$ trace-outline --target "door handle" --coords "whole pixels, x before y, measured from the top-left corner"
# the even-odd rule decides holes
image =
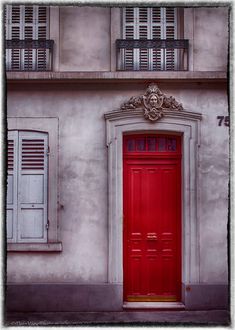
[[[150,240],[157,240],[157,236],[155,235],[147,235],[147,239]]]

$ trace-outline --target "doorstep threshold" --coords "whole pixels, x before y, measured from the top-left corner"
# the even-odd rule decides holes
[[[183,303],[179,302],[124,302],[123,304],[123,308],[128,309],[179,309],[183,310],[185,309],[185,305]]]

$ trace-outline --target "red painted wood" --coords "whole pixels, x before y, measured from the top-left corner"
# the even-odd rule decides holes
[[[176,147],[174,151],[161,151],[157,150],[153,151],[145,150],[139,151],[135,150],[129,151],[127,146],[130,136],[124,136],[123,178],[124,182],[124,243],[124,301],[180,301],[181,281],[181,162],[181,141],[179,136],[175,137],[176,143]],[[143,137],[143,135],[131,136],[133,139]]]

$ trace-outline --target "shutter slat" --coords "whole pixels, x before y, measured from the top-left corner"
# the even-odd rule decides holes
[[[31,6],[25,6],[25,23],[29,23],[33,24],[33,7]]]
[[[10,57],[11,64],[11,68],[14,70],[20,70],[20,66],[21,50],[19,49],[12,49],[11,52],[11,59]]]
[[[14,24],[20,24],[20,17],[21,19],[20,10],[20,6],[18,5],[12,5],[11,12],[12,10],[11,17],[11,23]]]
[[[140,70],[148,70],[149,57],[148,56],[148,49],[140,49],[140,60],[139,58],[140,62]]]
[[[12,26],[11,33],[11,39],[20,39],[20,27],[18,26]]]
[[[7,146],[8,150],[8,171],[11,170],[11,171],[13,170],[14,158],[14,140],[8,140],[8,148]]]
[[[125,22],[128,23],[134,23],[134,8],[132,7],[127,7],[129,8],[125,8]]]
[[[173,25],[175,22],[175,8],[166,8],[166,23],[168,24],[172,23]]]
[[[133,66],[134,60],[133,61],[134,54],[133,49],[126,49],[125,52],[124,57],[125,55],[125,69],[128,70],[133,70]]]
[[[139,23],[148,23],[148,8],[139,8]]]
[[[23,139],[22,142],[21,146],[22,150],[21,157],[22,157],[21,162],[21,168],[22,170],[27,169],[36,169],[34,170],[40,169],[44,169],[45,149],[45,141],[43,140],[37,140],[37,141],[30,139]],[[35,155],[37,155],[37,158],[33,157],[34,158],[30,157]]]
[[[158,23],[161,24],[161,10],[162,9],[158,8],[154,7],[156,8],[152,8],[152,21],[153,25],[154,23]]]
[[[148,37],[148,26],[140,26],[139,29],[139,39],[147,39]]]
[[[161,27],[159,26],[153,26],[152,33],[152,38],[155,39],[161,39]]]
[[[46,25],[47,21],[47,7],[40,6],[38,9],[38,23],[45,23]]]

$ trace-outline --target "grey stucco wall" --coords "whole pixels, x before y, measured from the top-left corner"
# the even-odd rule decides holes
[[[56,66],[56,70],[65,71],[103,71],[116,70],[116,59],[115,42],[117,38],[121,38],[121,13],[119,8],[92,7],[86,6],[60,6],[57,18],[53,17],[55,24],[59,30],[59,34],[53,36],[56,40],[55,58]],[[185,9],[184,22],[184,37],[189,40],[189,69],[196,71],[222,71],[227,69],[229,12],[227,7],[198,7]],[[53,30],[53,21],[51,24],[51,30]]]
[[[227,69],[228,57],[228,33],[229,23],[228,8],[195,8],[194,11],[193,46],[194,50],[193,57],[194,61],[194,65],[193,70],[198,71],[226,71]]]
[[[110,70],[110,8],[67,6],[60,6],[60,39],[59,43],[60,47],[60,71],[105,71]]]
[[[89,84],[65,85],[67,84],[25,86],[8,92],[8,116],[53,117],[59,117],[59,187],[61,207],[59,213],[60,228],[63,247],[62,253],[8,253],[8,282],[21,283],[107,283],[108,253],[108,221],[107,214],[108,210],[107,199],[108,195],[107,150],[105,143],[105,126],[104,113],[119,108],[122,102],[127,100],[132,96],[137,96],[145,92],[146,84]],[[200,283],[227,283],[227,246],[228,176],[228,128],[224,126],[218,127],[217,115],[227,115],[227,99],[226,88],[223,84],[171,83],[159,83],[160,89],[167,95],[173,95],[178,101],[183,103],[186,110],[202,113],[201,133],[201,145],[199,151],[198,194],[199,192],[198,220],[200,251]]]

